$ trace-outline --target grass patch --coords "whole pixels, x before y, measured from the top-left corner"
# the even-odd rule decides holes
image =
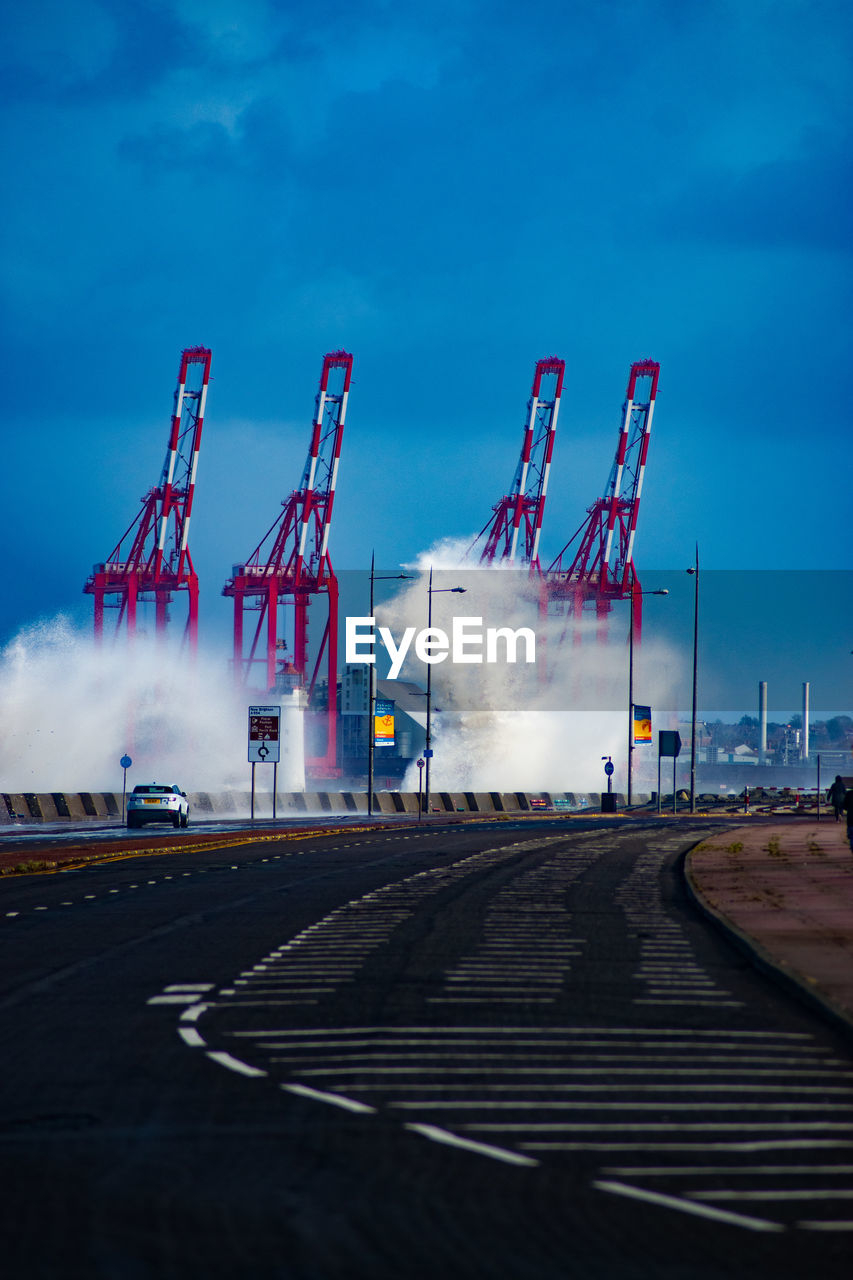
[[[783,856],[779,841],[779,837],[775,835],[769,839],[766,851],[771,855],[769,856],[778,857]]]
[[[0,868],[0,876],[23,874],[31,874],[55,869],[58,864],[54,861],[43,861],[31,860],[10,866]]]

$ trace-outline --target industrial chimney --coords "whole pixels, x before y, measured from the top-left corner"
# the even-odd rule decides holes
[[[766,764],[767,744],[767,682],[762,680],[759,684],[759,765]]]
[[[801,751],[801,760],[807,763],[809,755],[809,682],[803,682],[803,699]]]

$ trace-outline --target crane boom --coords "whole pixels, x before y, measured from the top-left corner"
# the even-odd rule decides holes
[[[136,633],[138,603],[146,598],[155,600],[157,633],[164,631],[168,620],[168,606],[175,591],[187,591],[189,603],[186,633],[193,651],[198,645],[198,581],[189,551],[189,535],[211,363],[211,350],[200,346],[182,351],[165,458],[159,484],[142,496],[141,508],[103,563],[96,564],[83,592],[94,595],[94,629],[97,642],[103,638],[105,608],[114,603],[118,610],[115,634],[125,622],[129,636]]]
[[[310,430],[308,453],[299,486],[282,503],[282,511],[245,562],[235,566],[222,594],[234,598],[234,673],[243,686],[254,683],[265,692],[275,687],[279,665],[292,667],[300,683],[306,685],[310,704],[324,653],[327,658],[328,680],[326,754],[308,762],[309,767],[328,775],[336,769],[337,614],[338,586],[329,555],[329,538],[354,357],[343,350],[325,355]],[[313,673],[308,672],[308,607],[311,596],[327,595],[328,617]],[[286,645],[278,636],[278,607],[289,601],[293,601],[293,655],[282,663],[279,651]],[[253,636],[244,644],[244,612],[248,609],[259,613]]]
[[[555,356],[537,361],[525,422],[520,454],[510,493],[503,496],[493,509],[493,515],[472,543],[469,553],[486,537],[480,557],[481,564],[505,563],[514,565],[520,561],[525,567],[539,569],[539,546],[565,368],[565,362]],[[523,551],[518,547],[523,530]]]
[[[608,612],[612,600],[633,596],[636,622],[640,620],[641,602],[633,557],[635,538],[660,370],[658,362],[646,358],[631,365],[615,455],[604,494],[587,509],[587,517],[544,573],[549,598],[570,599],[574,613],[579,613],[586,601],[594,601],[599,618]]]

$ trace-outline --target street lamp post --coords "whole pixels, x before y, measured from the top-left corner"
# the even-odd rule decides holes
[[[646,591],[636,591],[636,582],[632,581],[630,597],[629,656],[628,722],[628,753],[627,776],[627,806],[631,806],[632,800],[633,754],[634,748],[633,675],[634,645],[634,604],[636,596],[651,595],[663,596],[668,595],[668,589],[658,589]]]
[[[694,576],[694,623],[693,646],[692,699],[691,742],[690,799],[690,813],[696,813],[696,758],[697,736],[697,686],[698,664],[698,626],[699,604],[699,554],[697,541],[695,549],[695,564],[685,571]]]
[[[374,777],[374,724],[376,693],[376,669],[375,660],[369,665],[368,745],[368,817],[373,815]],[[409,579],[412,575],[401,574],[395,575],[375,575],[374,567],[375,551],[371,558],[370,583],[370,602],[369,615],[371,619],[371,626],[374,615],[374,581]]]
[[[432,662],[427,662],[427,702],[426,725],[426,738],[424,754],[425,764],[424,811],[429,815],[430,809],[430,770],[432,754],[431,741],[431,676]],[[467,590],[463,587],[443,588],[432,588],[433,570],[430,566],[428,588],[428,640],[432,627],[432,595],[440,592],[463,593]]]

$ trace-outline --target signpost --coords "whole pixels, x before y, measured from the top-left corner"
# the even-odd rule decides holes
[[[248,706],[248,760],[252,767],[251,780],[251,818],[254,822],[255,776],[255,767],[257,763],[272,763],[274,768],[273,779],[273,820],[276,816],[277,767],[280,759],[280,739],[281,706]]]
[[[422,758],[418,758],[417,765],[419,772],[418,807],[418,821],[421,822],[423,807],[423,770],[425,766],[425,760]]]
[[[681,747],[681,738],[678,731],[659,731],[658,782],[657,812],[661,813],[661,757],[673,757],[673,813],[677,813],[676,772],[676,763]]]
[[[609,756],[601,758],[606,761],[604,769],[607,779],[607,792],[601,794],[601,807],[602,813],[616,811],[615,797],[612,792],[612,778],[615,768],[612,762],[612,757]]]
[[[124,823],[125,817],[126,778],[128,768],[132,766],[132,759],[129,755],[125,754],[121,758],[119,763],[123,770],[122,812],[121,817],[122,823]]]

